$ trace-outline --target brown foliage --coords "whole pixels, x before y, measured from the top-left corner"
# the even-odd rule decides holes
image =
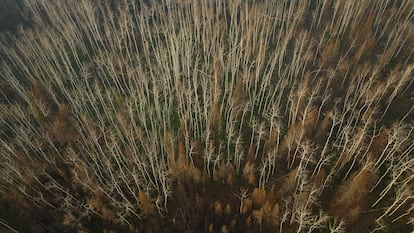
[[[332,122],[331,116],[330,116],[328,112],[323,118],[323,119],[316,129],[315,138],[319,138],[325,136],[327,131],[329,130],[327,129],[331,126]]]
[[[255,188],[252,193],[252,197],[255,205],[261,207],[259,206],[263,206],[266,200],[266,190],[264,189]]]
[[[296,183],[297,176],[299,171],[299,166],[288,173],[286,177],[283,180],[277,193],[278,198],[279,197],[282,197],[290,193],[294,190]]]
[[[193,159],[195,167],[201,170],[204,168],[203,151],[203,147],[201,141],[198,139],[194,141],[193,146],[194,144],[193,155]]]
[[[242,215],[243,214],[249,213],[247,212],[250,211],[253,205],[253,202],[251,198],[248,198],[244,200],[242,211]]]
[[[309,90],[311,75],[309,71],[305,74],[304,78],[301,81],[298,87],[298,101],[297,99],[298,105],[298,110],[299,114],[303,117],[304,111],[306,106],[307,100],[305,97],[308,95],[309,91]]]
[[[141,191],[140,193],[139,191],[137,195],[139,207],[143,216],[147,216],[152,214],[154,213],[156,208],[154,204],[151,199],[150,199],[146,193]]]
[[[303,125],[303,127],[305,131],[305,135],[310,136],[315,128],[318,120],[319,111],[318,108],[313,108],[312,110],[303,117],[305,117]]]
[[[27,185],[31,185],[34,184],[35,180],[34,174],[33,173],[31,169],[23,168],[21,172],[21,176],[20,178],[23,183]]]
[[[255,155],[257,154],[255,154],[257,146],[257,143],[253,143],[249,145],[249,147],[247,155],[247,163],[254,163],[255,161]]]
[[[231,187],[234,185],[236,177],[236,172],[233,165],[222,165],[217,169],[216,169],[213,175],[213,178],[215,182],[221,183],[225,183],[229,185]]]
[[[237,223],[238,222],[234,219],[232,219],[230,223],[230,227],[232,228],[236,228],[235,227]]]
[[[279,135],[279,134],[276,129],[273,129],[273,127],[270,131],[269,136],[266,142],[265,143],[264,147],[265,153],[269,152],[272,148],[276,146]]]
[[[185,164],[186,162],[186,150],[185,146],[184,137],[180,137],[178,140],[178,156],[177,161],[178,163],[182,163]]]
[[[191,164],[187,164],[184,162],[177,162],[177,163],[170,166],[170,171],[172,176],[176,178],[181,182],[186,183],[184,184],[195,183],[200,183],[202,180],[202,175],[200,171],[195,167]]]
[[[368,149],[369,152],[371,157],[374,159],[378,158],[384,150],[388,141],[388,134],[387,130],[382,130],[380,134],[379,135],[374,137]]]
[[[179,137],[178,144],[177,159],[173,158],[173,154],[170,147],[170,151],[168,155],[169,165],[170,171],[172,176],[178,179],[180,182],[188,184],[193,182],[198,183],[201,181],[202,176],[200,170],[193,164],[188,162],[187,159],[184,137]],[[163,136],[166,138],[167,144],[171,143],[171,135],[167,134]]]
[[[227,225],[223,225],[221,228],[221,233],[229,233],[229,231]]]
[[[351,29],[351,36],[352,34],[354,38],[351,38],[351,40],[354,39],[354,41],[357,46],[361,45],[365,40],[366,42],[367,38],[372,38],[372,32],[375,16],[374,14],[370,14],[366,20],[364,20],[364,24],[362,26],[358,24],[354,24],[355,27]]]
[[[255,221],[260,225],[262,225],[262,223],[269,225],[275,226],[279,225],[279,204],[277,203],[273,206],[266,202],[261,208],[252,212],[252,215]]]
[[[44,103],[52,110],[52,114],[58,110],[58,106],[56,102],[53,99],[49,92],[39,81],[36,81],[34,82],[32,90],[30,94],[39,101]]]
[[[403,52],[405,52],[409,53],[410,49],[414,47],[414,29],[411,29],[408,33],[407,38],[404,44],[404,47]]]
[[[241,112],[243,105],[245,101],[245,95],[243,87],[243,79],[244,78],[240,77],[236,79],[236,82],[234,87],[232,99],[234,106],[238,112],[240,114],[237,116],[241,116]]]
[[[297,122],[295,123],[289,127],[283,140],[281,144],[280,143],[279,151],[281,154],[285,153],[289,150],[296,147],[301,136],[302,127],[302,123],[301,122]]]
[[[55,137],[58,142],[62,144],[64,144],[76,141],[78,135],[76,130],[74,126],[75,122],[70,110],[68,106],[63,105],[59,107],[59,111],[57,113],[53,121],[52,128],[52,133]]]
[[[125,161],[129,167],[133,167],[135,162],[134,157],[134,156],[129,148],[126,147],[124,150],[123,156],[124,154]]]
[[[321,55],[321,60],[323,64],[330,66],[334,66],[338,57],[340,49],[340,45],[339,41],[330,40],[328,44],[323,51]]]
[[[375,183],[377,179],[377,172],[366,168],[363,168],[362,170],[354,172],[349,179],[344,182],[337,190],[333,196],[331,203],[331,210],[336,218],[343,219],[349,223],[351,223],[356,220],[365,203],[364,203],[371,188]]]
[[[216,138],[221,134],[222,130],[222,118],[220,110],[220,102],[218,101],[217,103],[216,101],[212,107],[211,120],[211,130],[213,134],[213,137]]]
[[[214,205],[213,209],[214,207],[214,211],[217,215],[221,216],[223,212],[223,207],[221,202],[217,201],[215,201],[213,207]]]
[[[244,167],[243,170],[243,176],[246,181],[247,179],[247,181],[250,185],[254,185],[256,182],[256,178],[254,169],[254,163],[248,162],[247,162]]]
[[[229,216],[232,212],[232,208],[230,203],[227,203],[225,209],[224,210],[225,214]]]
[[[359,59],[366,57],[367,54],[371,54],[372,50],[374,47],[376,43],[376,41],[374,37],[369,37],[360,45],[355,55],[355,57],[354,61],[357,62],[361,60]]]
[[[317,188],[323,187],[322,186],[325,180],[325,170],[323,169],[321,169],[316,175],[312,177],[312,184]]]
[[[266,202],[269,202],[269,204],[273,205],[277,202],[277,198],[276,194],[275,189],[272,188],[268,193],[267,191],[266,198]]]
[[[100,189],[94,191],[92,195],[90,195],[85,198],[86,204],[90,206],[97,212],[103,216],[101,217],[105,220],[112,221],[116,221],[115,215],[113,212],[112,208],[108,206],[107,201],[108,201],[106,196],[105,195]]]

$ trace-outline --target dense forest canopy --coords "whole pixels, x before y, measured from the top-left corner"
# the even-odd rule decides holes
[[[279,0],[165,0],[153,1],[131,0],[2,0],[0,4],[0,232],[222,232],[410,232],[414,230],[414,2],[385,0],[305,0],[301,1]]]

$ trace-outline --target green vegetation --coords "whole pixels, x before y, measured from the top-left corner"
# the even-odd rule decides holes
[[[0,37],[0,210],[0,230],[28,232],[222,232],[412,232],[414,223],[414,81],[414,1],[284,0],[235,0],[221,1],[199,0],[121,1],[89,0],[27,0],[22,3],[20,12],[31,25],[13,33],[2,33]]]

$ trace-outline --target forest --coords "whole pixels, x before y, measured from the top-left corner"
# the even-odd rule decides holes
[[[407,0],[119,0],[0,0],[0,232],[11,233],[119,233],[210,233],[251,232],[302,233],[382,232],[405,233],[414,232],[414,1]]]

